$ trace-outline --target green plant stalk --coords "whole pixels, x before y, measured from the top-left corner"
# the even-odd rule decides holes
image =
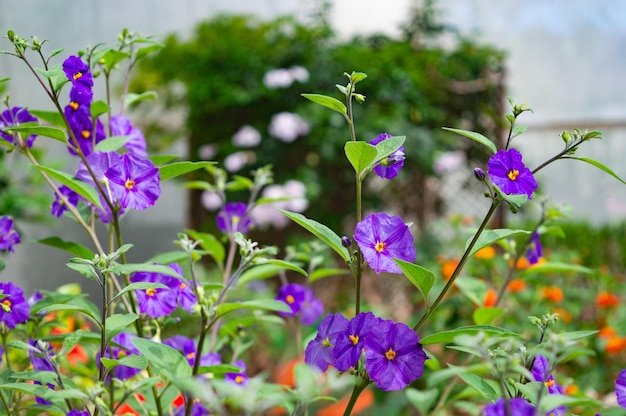
[[[344,412],[344,416],[349,416],[352,412],[358,398],[362,392],[368,385],[371,381],[368,379],[364,379],[358,376],[354,376],[359,380],[355,384],[350,399],[346,408]]]
[[[431,316],[452,286],[454,282],[459,275],[465,264],[469,259],[469,255],[480,236],[488,224],[492,216],[503,201],[501,198],[496,200],[493,200],[490,209],[484,218],[475,234],[456,267],[450,278],[433,303],[425,312],[413,329],[417,332]]]

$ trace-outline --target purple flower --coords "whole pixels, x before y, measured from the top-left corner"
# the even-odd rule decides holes
[[[27,301],[24,297],[22,289],[11,282],[4,283],[0,282],[0,292],[5,296],[0,298],[0,323],[2,323],[9,329],[15,328],[18,324],[26,322],[29,319],[30,307]]]
[[[96,120],[94,130],[94,123],[88,106],[79,107],[76,111],[69,111],[67,106],[65,112],[71,130],[77,142],[81,152],[86,156],[92,153],[96,144],[105,139],[105,134],[104,127],[100,121]],[[68,136],[68,150],[73,155],[77,155],[76,144],[72,138]]]
[[[416,261],[416,251],[414,245],[414,241],[408,227],[400,217],[396,216],[391,216],[385,213],[374,213],[369,215],[356,225],[354,238],[357,242],[364,258],[378,275],[381,271],[400,274],[402,272],[393,260],[394,258],[410,262]]]
[[[93,80],[92,75],[87,64],[85,64],[79,56],[70,56],[64,61],[62,66],[67,78],[71,81],[73,88],[89,90],[93,87]]]
[[[20,243],[20,237],[14,227],[13,220],[8,216],[2,216],[0,219],[0,250],[7,250],[14,253],[13,245]]]
[[[151,161],[147,159],[143,159],[131,154],[123,154],[118,166],[112,166],[105,172],[105,176],[109,179],[113,196],[118,199],[122,207],[139,210],[143,210],[155,204],[160,194],[160,176],[159,171]]]
[[[79,200],[81,199],[79,194],[78,194],[68,187],[63,184],[59,189],[60,193],[66,197],[67,202],[73,206],[76,206]],[[67,206],[59,196],[59,195],[55,193],[55,200],[52,205],[51,210],[52,215],[57,217],[61,217],[64,212],[68,210]]]
[[[500,150],[488,159],[488,173],[492,183],[498,186],[503,193],[508,194],[526,194],[530,200],[532,198],[532,194],[537,188],[537,184],[531,171],[523,164],[521,153],[512,148],[508,150]]]
[[[533,377],[535,381],[544,383],[548,390],[548,394],[562,394],[563,392],[562,388],[557,384],[553,376],[549,372],[549,364],[546,357],[541,355],[536,355],[534,359],[532,371]],[[567,409],[565,405],[551,410],[545,416],[564,416]]]
[[[108,223],[113,219],[113,215],[107,204],[107,200],[114,206],[116,201],[110,189],[109,178],[105,175],[108,169],[119,165],[121,157],[117,152],[103,152],[97,151],[88,155],[86,158],[88,164],[101,187],[106,194],[105,196],[100,195],[101,204],[105,212],[96,209],[96,213],[103,223]],[[96,183],[90,174],[86,166],[81,162],[75,176],[78,179],[90,184],[97,190]],[[123,214],[123,206],[119,213]]]
[[[50,359],[54,356],[54,351],[51,345],[47,343],[30,339],[27,342],[32,347],[37,349],[37,351],[29,350],[29,355],[33,370],[40,371],[55,371],[52,363]],[[36,401],[38,404],[49,405],[52,403],[40,397],[36,396]],[[47,388],[54,390],[55,386],[52,384],[47,384]],[[33,383],[40,385],[40,381],[36,381]]]
[[[167,345],[181,352],[188,362],[190,366],[194,365],[196,358],[196,345],[195,341],[190,338],[180,335],[174,335],[173,337],[163,340],[163,344]]]
[[[111,340],[118,345],[116,346],[110,346],[106,348],[105,356],[112,359],[118,360],[129,355],[142,355],[132,342],[132,339],[137,337],[136,335],[129,333],[123,332],[116,335]],[[130,378],[142,370],[122,365],[118,365],[112,370],[113,374],[113,377],[123,380]],[[100,357],[98,352],[97,362],[99,362]]]
[[[152,272],[140,272],[135,273],[131,278],[131,282],[151,282],[162,283],[169,288],[153,288],[138,290],[135,291],[139,306],[140,312],[154,318],[170,315],[178,306],[178,297],[180,281],[175,277],[164,274]]]
[[[380,161],[378,163],[373,170],[378,176],[384,179],[391,179],[396,177],[402,167],[403,167],[405,158],[404,147],[400,146],[396,151]],[[368,144],[375,145],[394,136],[385,133],[381,133]]]
[[[193,282],[188,281],[184,278],[180,278],[178,282],[178,298],[180,306],[188,312],[192,313],[193,306],[197,304],[197,299],[193,289]],[[181,266],[175,263],[167,265],[172,269],[177,272],[181,276],[183,276],[183,271]]]
[[[247,214],[247,205],[241,202],[231,202],[233,203],[228,203],[221,209],[216,218],[217,225],[218,229],[226,233],[231,234],[235,232],[240,232],[244,234],[248,233],[252,224],[251,220]]]
[[[539,234],[536,232],[534,232],[529,243],[527,252],[526,257],[530,264],[536,264],[539,260],[542,255],[542,247]]]
[[[622,369],[619,374],[615,382],[615,390],[617,399],[617,403],[623,408],[626,408],[626,369]]]
[[[1,129],[10,126],[16,126],[23,123],[32,122],[36,122],[39,120],[28,112],[26,108],[16,106],[2,112],[0,115],[0,137],[11,143],[15,143],[13,135],[8,132],[3,132]],[[26,141],[26,146],[30,149],[37,135],[29,135]]]
[[[535,408],[524,399],[522,398],[515,398],[507,401],[503,398],[500,398],[497,402],[486,406],[485,409],[485,416],[533,416],[535,412]]]
[[[355,367],[362,354],[365,347],[366,339],[371,329],[379,323],[380,319],[375,317],[371,312],[362,312],[352,318],[347,326],[346,330],[337,337],[334,349],[334,353],[335,361],[334,365],[337,370],[342,371],[346,371],[351,367]]]
[[[90,416],[90,415],[89,411],[81,411],[74,409],[72,410],[65,415],[68,416]]]
[[[234,384],[241,385],[246,385],[248,382],[248,378],[245,372],[246,370],[246,366],[244,362],[239,360],[232,363],[236,366],[242,369],[240,372],[234,373],[226,373],[224,379],[226,381]]]
[[[421,376],[424,370],[424,362],[428,357],[423,350],[416,332],[403,323],[397,323],[387,320],[381,320],[372,327],[365,340],[365,367],[370,377],[380,389],[386,391],[402,389]]]
[[[279,312],[283,316],[294,316],[301,312],[301,322],[306,325],[313,325],[323,313],[323,305],[320,300],[315,297],[311,288],[294,283],[281,286],[277,295],[276,300],[285,302],[291,309],[291,313]]]
[[[141,158],[147,158],[148,154],[146,150],[147,146],[145,138],[141,130],[133,126],[128,118],[120,114],[111,117],[110,124],[111,131],[113,136],[128,136],[129,139],[124,146],[130,153]]]
[[[329,366],[335,364],[335,345],[339,336],[347,330],[349,321],[345,317],[340,314],[328,314],[319,325],[317,334],[315,339],[311,340],[307,346],[305,352],[305,361],[308,365],[317,367],[322,371],[326,371]]]

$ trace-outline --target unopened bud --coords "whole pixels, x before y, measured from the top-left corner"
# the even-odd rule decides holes
[[[366,96],[362,94],[360,94],[356,93],[358,94],[353,94],[353,95],[357,101],[361,103],[365,102]]]
[[[7,33],[8,40],[9,39],[12,43],[15,39],[15,32],[13,30],[9,30]]]
[[[478,181],[484,181],[486,176],[484,171],[480,168],[478,168],[478,167],[474,169],[474,175]]]
[[[344,235],[341,239],[341,241],[342,245],[346,248],[349,248],[351,245],[351,239],[349,237],[345,236]]]

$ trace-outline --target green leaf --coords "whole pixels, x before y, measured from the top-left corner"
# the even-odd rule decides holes
[[[310,284],[323,278],[338,276],[346,275],[350,274],[349,270],[345,269],[333,268],[323,268],[314,270],[310,275],[308,280]]]
[[[326,244],[342,257],[346,262],[350,262],[350,256],[348,250],[342,246],[341,238],[330,229],[324,225],[314,220],[309,219],[302,215],[297,213],[282,210],[280,211],[293,221],[300,225]]]
[[[250,281],[255,280],[266,279],[275,276],[284,270],[292,270],[305,276],[307,275],[306,271],[299,267],[286,261],[275,259],[267,259],[263,262],[260,262],[244,272],[239,278],[238,285],[242,285]]]
[[[592,269],[580,265],[574,264],[565,263],[557,262],[545,262],[547,263],[537,264],[524,270],[520,275],[520,278],[530,275],[544,273],[566,273],[587,274],[591,275],[596,273],[596,271]]]
[[[492,154],[497,153],[497,149],[495,144],[489,139],[483,135],[479,133],[470,131],[443,127],[444,130],[450,131],[464,136],[476,141],[485,146],[490,150]]]
[[[528,201],[528,196],[525,194],[507,194],[502,191],[497,185],[492,183],[493,187],[503,200],[507,202],[511,208],[513,212],[517,212],[522,205]]]
[[[126,286],[116,294],[110,302],[113,302],[122,296],[130,291],[135,290],[158,289],[168,289],[168,286],[161,283],[151,282],[133,282]]]
[[[263,299],[261,300],[256,300],[240,302],[232,302],[219,305],[216,309],[217,314],[216,318],[219,318],[229,313],[236,311],[247,309],[256,309],[273,311],[278,312],[291,312],[291,308],[285,302],[272,299]]]
[[[94,119],[98,117],[103,114],[107,113],[110,109],[108,104],[105,101],[99,100],[91,103],[90,110],[91,115]]]
[[[345,105],[340,101],[332,97],[327,96],[319,94],[300,94],[305,98],[313,102],[321,105],[328,108],[341,114],[345,117],[347,117],[347,109]]]
[[[561,394],[549,394],[542,397],[540,404],[540,408],[542,412],[548,412],[554,409],[562,406],[573,407],[592,408],[596,408],[604,405],[600,402],[587,396],[576,396]]]
[[[469,276],[464,276],[456,280],[455,283],[460,291],[465,296],[474,304],[478,306],[482,305],[485,295],[487,291],[487,285],[483,280]]]
[[[160,43],[153,43],[149,45],[138,49],[135,55],[135,60],[139,60],[150,54],[159,50],[165,46],[164,44]]]
[[[128,355],[116,360],[103,357],[102,356],[101,361],[107,370],[110,370],[120,365],[121,365],[137,369],[144,370],[147,366],[148,362],[144,356],[133,354],[132,355]]]
[[[427,415],[434,404],[439,395],[439,391],[437,389],[419,390],[412,388],[406,388],[405,393],[410,403],[417,408],[422,415]]]
[[[600,331],[596,330],[581,330],[577,331],[572,331],[559,334],[559,336],[568,341],[571,341],[591,336],[596,334]]]
[[[469,385],[475,389],[485,398],[491,402],[494,402],[498,400],[498,394],[493,388],[493,387],[483,380],[483,378],[475,374],[468,373],[466,369],[452,365],[451,363],[447,365],[464,381]]]
[[[621,178],[612,170],[600,162],[596,160],[590,158],[571,156],[564,156],[563,159],[571,159],[583,161],[592,165],[600,169],[624,184],[626,184],[626,181]]]
[[[165,165],[160,166],[159,170],[161,178],[161,182],[196,170],[205,168],[212,165],[217,162],[206,161],[194,162],[186,161],[181,162],[176,162]]]
[[[393,259],[408,280],[419,289],[423,296],[426,305],[428,305],[428,295],[433,286],[435,278],[434,274],[429,270],[421,266],[398,259]]]
[[[130,56],[130,54],[116,49],[111,48],[106,50],[101,55],[97,57],[96,62],[103,63],[107,72],[111,71],[116,65],[124,59]]]
[[[349,141],[345,143],[344,149],[346,156],[358,175],[360,175],[367,168],[377,161],[378,152],[376,147],[368,143],[361,141]]]
[[[41,120],[45,121],[58,127],[65,128],[66,126],[63,118],[61,114],[57,111],[33,110],[28,110],[32,115]]]
[[[122,314],[115,314],[110,316],[106,318],[105,325],[105,342],[108,344],[111,340],[114,337],[125,330],[127,327],[138,319],[138,315],[133,313],[126,313]]]
[[[375,146],[378,152],[376,160],[381,160],[393,153],[401,147],[405,141],[406,137],[404,136],[396,136],[383,140],[377,144]]]
[[[204,233],[189,229],[184,230],[192,239],[196,241],[200,241],[199,246],[210,253],[218,265],[222,265],[225,259],[225,250],[223,245],[213,234]]]
[[[51,237],[45,238],[37,241],[38,243],[53,247],[58,248],[79,257],[83,259],[93,259],[95,255],[94,252],[80,244],[72,242],[62,240],[60,237]]]
[[[459,327],[453,330],[444,331],[426,336],[420,340],[420,344],[425,345],[445,343],[449,343],[453,341],[456,336],[463,335],[475,335],[481,332],[483,332],[489,335],[508,336],[521,337],[520,335],[507,329],[499,327],[487,325],[476,325],[472,326]]]
[[[148,100],[157,100],[157,93],[154,91],[146,91],[140,94],[132,93],[128,93],[125,98],[124,103],[125,107],[128,107],[138,102]]]
[[[42,166],[36,166],[37,168],[51,177],[65,185],[83,197],[100,210],[102,209],[97,191],[90,185],[76,179],[72,177],[68,174],[62,171]]]
[[[147,263],[155,263],[166,264],[177,263],[184,260],[187,260],[188,256],[185,252],[179,250],[177,251],[172,251],[156,255],[148,260]]]
[[[163,265],[148,263],[130,263],[128,264],[116,264],[111,267],[109,271],[113,273],[118,275],[123,274],[129,274],[140,271],[147,272],[151,272],[163,274],[179,278],[183,277],[170,267]]]
[[[100,281],[100,278],[94,269],[93,265],[82,263],[73,263],[71,262],[66,264],[67,267],[79,273],[85,277],[91,280]]]
[[[63,345],[61,350],[59,353],[60,356],[64,356],[71,352],[76,345],[80,342],[82,338],[86,331],[79,329],[68,334],[63,341]]]
[[[355,84],[367,78],[367,74],[360,72],[354,72],[350,74],[350,79],[353,84]]]
[[[152,155],[148,158],[156,165],[154,166],[159,166],[174,160],[179,159],[180,159],[180,155]]]
[[[493,229],[489,230],[486,230],[482,232],[471,251],[470,252],[469,256],[473,256],[476,252],[483,248],[493,244],[503,239],[515,237],[521,235],[527,235],[531,233],[531,232],[527,230],[515,229]],[[467,240],[465,247],[467,249],[473,237]]]
[[[308,403],[320,394],[320,387],[317,382],[317,374],[313,371],[311,367],[303,363],[298,363],[294,369],[294,377],[299,400],[304,403]]]
[[[41,309],[47,313],[61,311],[67,311],[80,312],[84,314],[88,317],[94,322],[100,326],[98,312],[91,309],[85,306],[67,303],[68,304],[54,304],[45,307]]]
[[[480,307],[473,312],[473,320],[476,325],[482,325],[491,324],[498,318],[504,314],[504,309],[496,307]]]
[[[130,136],[125,135],[123,136],[112,136],[107,138],[96,144],[94,151],[109,152],[114,152],[126,145],[126,143],[130,140]]]
[[[171,381],[176,377],[185,377],[191,375],[192,370],[187,361],[180,352],[164,344],[146,339],[137,337],[132,339],[132,342],[155,370],[164,376],[167,380]]]
[[[65,131],[55,127],[46,126],[38,125],[32,125],[25,123],[15,126],[4,127],[4,130],[18,132],[22,134],[29,135],[33,134],[52,138],[66,144],[66,139],[67,139]]]

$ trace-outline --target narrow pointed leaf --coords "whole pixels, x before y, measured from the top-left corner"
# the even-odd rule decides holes
[[[206,161],[194,162],[186,161],[181,162],[176,162],[165,165],[159,167],[160,177],[161,175],[161,182],[196,170],[205,168],[216,163],[214,162]]]
[[[478,251],[483,248],[493,244],[498,241],[506,238],[510,238],[525,234],[527,235],[531,233],[531,232],[527,230],[515,229],[494,229],[492,230],[485,230],[479,237],[476,243],[470,252],[470,256],[474,255]],[[471,242],[471,238],[467,240],[465,247],[467,248]]]
[[[288,313],[291,312],[291,308],[284,302],[272,299],[261,299],[263,300],[258,300],[239,302],[233,302],[220,305],[216,308],[217,316],[215,317],[219,318],[227,314],[232,312],[246,309],[265,310],[277,312],[284,312]]]
[[[534,274],[547,273],[566,273],[587,274],[592,275],[597,272],[594,270],[580,265],[567,263],[555,262],[545,262],[547,263],[537,264],[532,266],[525,270],[521,273],[520,278],[530,275]]]
[[[93,118],[96,118],[103,114],[107,113],[109,111],[109,107],[107,103],[105,101],[99,100],[91,103],[90,110],[90,112]]]
[[[42,166],[35,166],[40,170],[59,182],[73,190],[92,204],[101,210],[102,209],[97,191],[93,187],[86,183],[72,177],[65,172],[55,169]]]
[[[454,338],[460,335],[475,335],[481,332],[491,335],[507,336],[522,337],[518,334],[505,328],[487,325],[476,325],[472,326],[459,327],[453,330],[445,331],[426,336],[420,340],[420,344],[424,345],[446,343],[453,342]]]
[[[493,154],[497,153],[497,148],[493,141],[492,141],[483,135],[479,133],[465,130],[443,127],[444,130],[450,131],[464,136],[474,140],[483,145],[487,147]]]
[[[314,220],[306,218],[306,217],[298,213],[281,210],[282,213],[295,222],[310,232],[326,244],[336,252],[347,262],[351,259],[347,249],[341,245],[341,238],[330,229],[324,225]]]
[[[434,274],[429,270],[421,266],[412,263],[397,259],[393,259],[408,280],[419,289],[423,296],[426,305],[428,305],[428,295],[433,286],[435,279]]]
[[[33,110],[29,110],[31,114],[41,120],[45,121],[58,127],[64,128],[66,127],[62,116],[58,111]]]
[[[108,344],[111,340],[114,337],[125,330],[127,327],[138,319],[138,315],[133,313],[127,313],[123,314],[115,314],[110,316],[106,319],[105,330],[105,342]]]
[[[8,131],[15,131],[24,134],[29,135],[33,134],[35,135],[49,137],[59,141],[65,143],[67,138],[65,131],[55,127],[46,126],[38,125],[26,125],[26,123],[21,125],[7,127],[3,128]]]
[[[612,170],[600,162],[596,160],[590,158],[571,156],[565,156],[564,159],[570,159],[579,160],[590,164],[600,169],[624,184],[626,184],[626,181],[620,177]]]
[[[375,145],[378,153],[376,159],[376,160],[380,160],[392,154],[402,146],[405,141],[406,137],[404,136],[395,136],[384,140]]]
[[[493,388],[493,387],[483,380],[483,378],[475,374],[468,373],[466,369],[452,365],[451,363],[447,365],[464,381],[469,385],[475,389],[485,398],[491,402],[494,402],[498,400],[498,394]]]
[[[132,342],[135,346],[148,361],[153,368],[159,373],[163,375],[168,381],[172,381],[176,377],[185,377],[191,375],[191,368],[181,352],[164,344],[146,339],[137,337],[132,339]]]
[[[147,100],[157,100],[157,93],[154,91],[146,91],[140,94],[132,93],[128,93],[125,98],[124,104],[127,107],[137,102]]]
[[[147,272],[151,272],[163,274],[179,278],[183,277],[170,267],[163,265],[147,263],[130,263],[128,264],[116,264],[111,267],[109,271],[113,273],[118,275],[123,274],[129,274],[140,271]]]
[[[347,109],[344,103],[332,97],[327,96],[318,94],[300,94],[305,98],[313,102],[321,105],[339,113],[343,115],[343,116],[347,116]]]
[[[73,242],[65,241],[58,237],[51,237],[45,238],[37,241],[38,243],[53,247],[58,248],[74,255],[81,258],[86,259],[93,259],[95,255],[94,252],[80,244]]]

